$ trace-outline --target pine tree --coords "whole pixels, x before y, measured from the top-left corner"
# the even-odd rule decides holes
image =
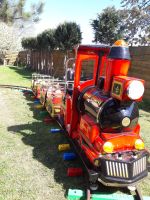
[[[59,25],[56,29],[55,33],[55,37],[57,42],[57,47],[58,45],[59,49],[67,51],[73,49],[73,47],[77,44],[81,43],[81,38],[82,40],[81,35],[80,26],[78,25],[74,22],[66,22],[64,23]]]
[[[99,43],[97,42],[110,45],[114,43],[117,39],[119,39],[123,38],[123,32],[124,26],[121,20],[121,11],[115,9],[115,7],[107,7],[101,13],[97,15],[97,18],[92,20],[91,25],[93,29],[94,33],[94,42]]]

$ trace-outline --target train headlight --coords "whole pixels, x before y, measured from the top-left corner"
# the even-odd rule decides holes
[[[144,146],[144,142],[140,139],[136,139],[135,142],[135,148],[138,150],[143,150],[145,145]]]
[[[112,143],[110,142],[106,142],[105,144],[104,142],[103,149],[106,153],[112,153],[114,149],[114,147]]]
[[[121,124],[122,122],[122,126],[127,127],[129,126],[131,121],[129,117],[125,117],[123,118]]]
[[[135,100],[136,100],[142,97],[144,92],[144,86],[142,82],[137,80],[133,80],[129,85],[127,89],[127,95],[130,99]]]

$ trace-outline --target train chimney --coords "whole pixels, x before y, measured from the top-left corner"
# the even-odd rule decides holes
[[[111,89],[112,82],[113,76],[125,76],[127,75],[130,64],[130,57],[129,48],[127,44],[124,40],[117,40],[113,45],[111,48],[110,52],[108,56],[108,61],[106,69],[106,75],[104,87],[104,91],[107,93],[109,93]]]

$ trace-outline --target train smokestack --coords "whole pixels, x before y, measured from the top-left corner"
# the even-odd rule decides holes
[[[106,75],[104,87],[104,91],[107,93],[109,93],[111,89],[112,82],[113,76],[125,76],[127,75],[130,64],[130,55],[129,48],[127,44],[124,40],[117,40],[113,45],[111,48],[110,52],[108,56],[108,61],[106,69]]]

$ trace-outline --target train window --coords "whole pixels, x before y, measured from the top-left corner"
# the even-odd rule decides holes
[[[93,59],[86,59],[88,60],[83,60],[81,64],[81,70],[80,79],[80,83],[83,83],[85,81],[94,79],[93,78],[94,68],[95,64],[95,60]]]

